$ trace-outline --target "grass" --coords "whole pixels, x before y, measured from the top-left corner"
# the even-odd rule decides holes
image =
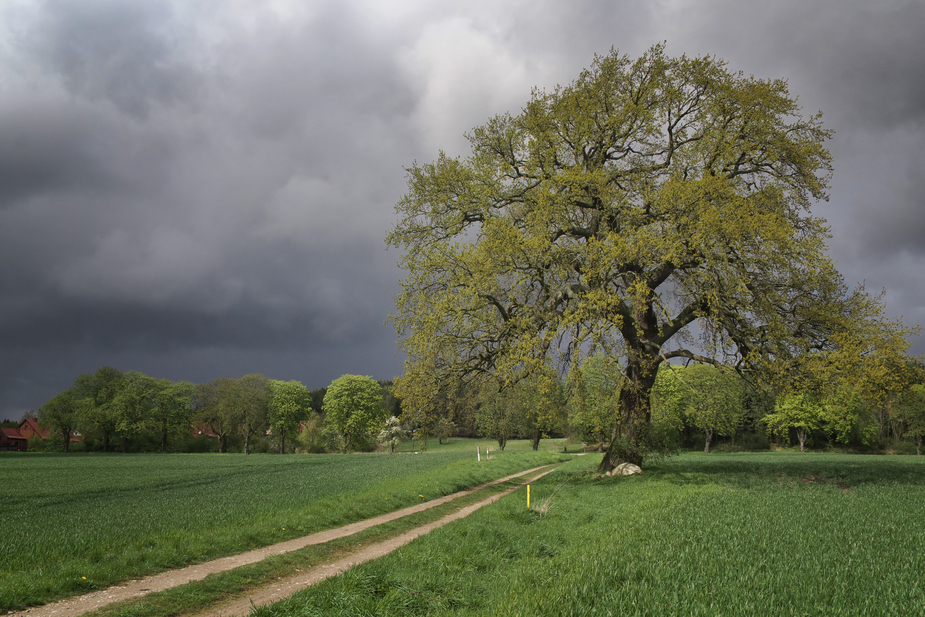
[[[384,558],[363,565],[269,607],[257,609],[255,617],[326,615],[903,615],[925,615],[925,593],[919,576],[925,569],[925,462],[921,458],[771,453],[765,454],[681,455],[646,469],[645,475],[625,478],[595,478],[592,472],[599,456],[579,458],[533,484],[534,509],[527,510],[523,495],[515,493],[461,521],[435,531]]]
[[[0,480],[5,494],[0,506],[0,611],[15,609],[105,587],[120,581],[262,546],[381,514],[559,459],[549,452],[509,452],[479,464],[467,448],[414,455],[384,454],[279,456],[275,455],[86,455],[0,454]]]
[[[251,590],[270,584],[279,579],[294,576],[308,568],[337,560],[367,545],[380,542],[430,522],[517,485],[523,480],[519,478],[490,486],[442,505],[386,523],[345,538],[268,558],[260,562],[208,576],[204,579],[137,599],[113,605],[91,612],[87,617],[168,617],[197,614],[212,608],[217,604],[242,595]]]

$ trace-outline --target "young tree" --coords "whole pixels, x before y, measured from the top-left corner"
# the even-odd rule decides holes
[[[434,429],[434,433],[438,440],[438,444],[443,445],[444,440],[448,440],[456,434],[456,424],[447,417],[441,417],[435,424]]]
[[[766,416],[764,420],[770,431],[781,436],[788,442],[790,429],[795,430],[799,444],[800,452],[804,452],[805,443],[811,431],[820,429],[823,425],[822,408],[809,394],[792,394],[779,398],[775,406],[775,412]]]
[[[307,418],[311,410],[311,395],[308,389],[298,381],[285,381],[271,380],[270,385],[272,393],[269,408],[269,423],[274,434],[280,437],[279,453],[285,453],[286,436],[298,430],[299,423]]]
[[[493,380],[485,380],[482,384],[479,394],[480,404],[475,413],[475,421],[476,427],[481,435],[496,440],[502,452],[505,448],[508,440],[517,436],[519,430],[524,422],[524,407],[521,399],[513,386],[499,389],[499,384]]]
[[[537,451],[543,435],[553,431],[557,432],[562,430],[567,417],[565,395],[558,377],[552,370],[546,368],[535,372],[515,386],[514,391],[522,408],[522,426],[524,434],[532,439],[532,450]]]
[[[571,429],[582,441],[598,444],[598,451],[603,452],[604,444],[612,433],[617,419],[618,395],[623,378],[617,361],[602,354],[595,354],[585,359],[582,364],[571,371],[569,382],[568,411],[568,422]]]
[[[86,403],[72,387],[59,393],[38,409],[37,422],[43,427],[60,436],[63,443],[63,451],[68,454],[71,437],[77,428],[80,416],[80,407]]]
[[[904,434],[912,438],[916,446],[916,455],[922,455],[922,441],[925,434],[925,384],[914,384],[901,393],[894,409],[897,417],[903,424]]]
[[[401,421],[398,417],[393,415],[386,422],[384,426],[378,435],[378,441],[389,446],[392,454],[396,448],[406,436],[406,432],[401,425]]]
[[[341,451],[345,453],[357,449],[365,450],[373,448],[373,437],[377,434],[385,420],[385,412],[382,405],[382,387],[369,376],[343,375],[334,381],[328,388],[324,398],[325,425],[335,434]]]
[[[500,380],[553,363],[551,356],[576,357],[598,349],[626,362],[618,401],[621,417],[600,469],[609,470],[622,460],[640,463],[646,452],[650,420],[650,395],[660,363],[675,357],[716,364],[729,359],[742,371],[840,345],[870,322],[865,314],[847,315],[867,298],[862,291],[849,293],[825,251],[826,223],[808,212],[814,200],[825,198],[831,167],[820,115],[803,117],[784,80],[761,80],[731,72],[716,58],[669,58],[660,44],[635,61],[615,53],[599,58],[573,84],[549,92],[537,91],[518,116],[499,115],[469,134],[473,154],[464,160],[447,157],[408,169],[408,191],[395,208],[401,217],[386,241],[402,250],[401,264],[407,271],[392,319],[407,355],[405,375],[398,382],[398,393],[408,408],[430,410],[440,381],[450,376],[496,373]],[[683,333],[696,321],[704,336],[699,354],[685,347]]]

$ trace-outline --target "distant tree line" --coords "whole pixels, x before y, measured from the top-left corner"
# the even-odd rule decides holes
[[[408,437],[424,448],[430,436],[441,442],[455,436],[479,436],[496,440],[502,451],[510,439],[530,439],[535,450],[544,438],[566,436],[600,452],[621,436],[619,400],[624,374],[620,361],[598,353],[563,374],[550,369],[535,371],[514,382],[503,382],[487,374],[476,380],[442,382],[435,392],[429,412],[407,407],[395,395],[392,382],[345,374],[327,387],[311,390],[297,381],[278,381],[256,374],[236,378],[222,377],[200,385],[154,378],[135,371],[124,372],[108,366],[78,377],[73,386],[55,396],[38,410],[37,421],[52,432],[52,438],[31,445],[29,449],[141,452],[342,452],[375,450],[380,444],[392,451]],[[652,427],[665,449],[689,448],[766,449],[775,445],[861,451],[921,451],[925,428],[925,365],[918,359],[907,358],[899,365],[872,364],[864,379],[795,371],[790,388],[774,391],[746,379],[732,367],[703,364],[662,364],[652,391]],[[84,441],[76,446],[67,437],[79,433]]]
[[[371,450],[377,446],[377,436],[388,416],[400,414],[400,403],[391,392],[391,382],[375,381],[368,377],[346,375],[334,381],[329,387],[311,390],[298,381],[281,381],[254,374],[236,378],[223,377],[201,384],[155,378],[136,371],[124,372],[106,365],[94,373],[78,376],[73,386],[59,393],[39,408],[35,416],[42,427],[51,431],[49,439],[30,442],[30,449],[62,450],[67,453],[73,446],[86,451],[154,452],[270,452]],[[79,434],[83,439],[78,446],[69,438]]]

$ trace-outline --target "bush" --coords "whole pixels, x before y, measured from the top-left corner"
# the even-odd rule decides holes
[[[299,451],[311,453],[324,453],[329,451],[329,439],[326,433],[322,419],[319,414],[314,414],[312,418],[302,423],[295,439]]]

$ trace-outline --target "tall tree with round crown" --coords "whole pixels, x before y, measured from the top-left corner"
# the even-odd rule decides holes
[[[659,364],[674,358],[736,366],[739,370],[768,369],[847,343],[863,345],[848,317],[851,307],[869,299],[861,290],[849,292],[826,252],[827,226],[808,211],[814,200],[826,199],[832,167],[820,114],[804,117],[784,80],[762,80],[729,71],[723,61],[710,57],[669,58],[659,44],[635,61],[616,52],[600,57],[570,85],[535,93],[519,115],[498,115],[468,134],[472,155],[456,159],[441,153],[435,162],[408,168],[408,191],[396,206],[400,219],[386,241],[402,251],[401,263],[406,271],[393,320],[407,355],[406,372],[397,385],[407,410],[426,410],[441,380],[491,373],[511,382],[546,365],[560,368],[594,352],[620,358],[625,374],[618,400],[619,421],[600,468],[609,469],[622,460],[640,463],[648,449],[651,391]]]

